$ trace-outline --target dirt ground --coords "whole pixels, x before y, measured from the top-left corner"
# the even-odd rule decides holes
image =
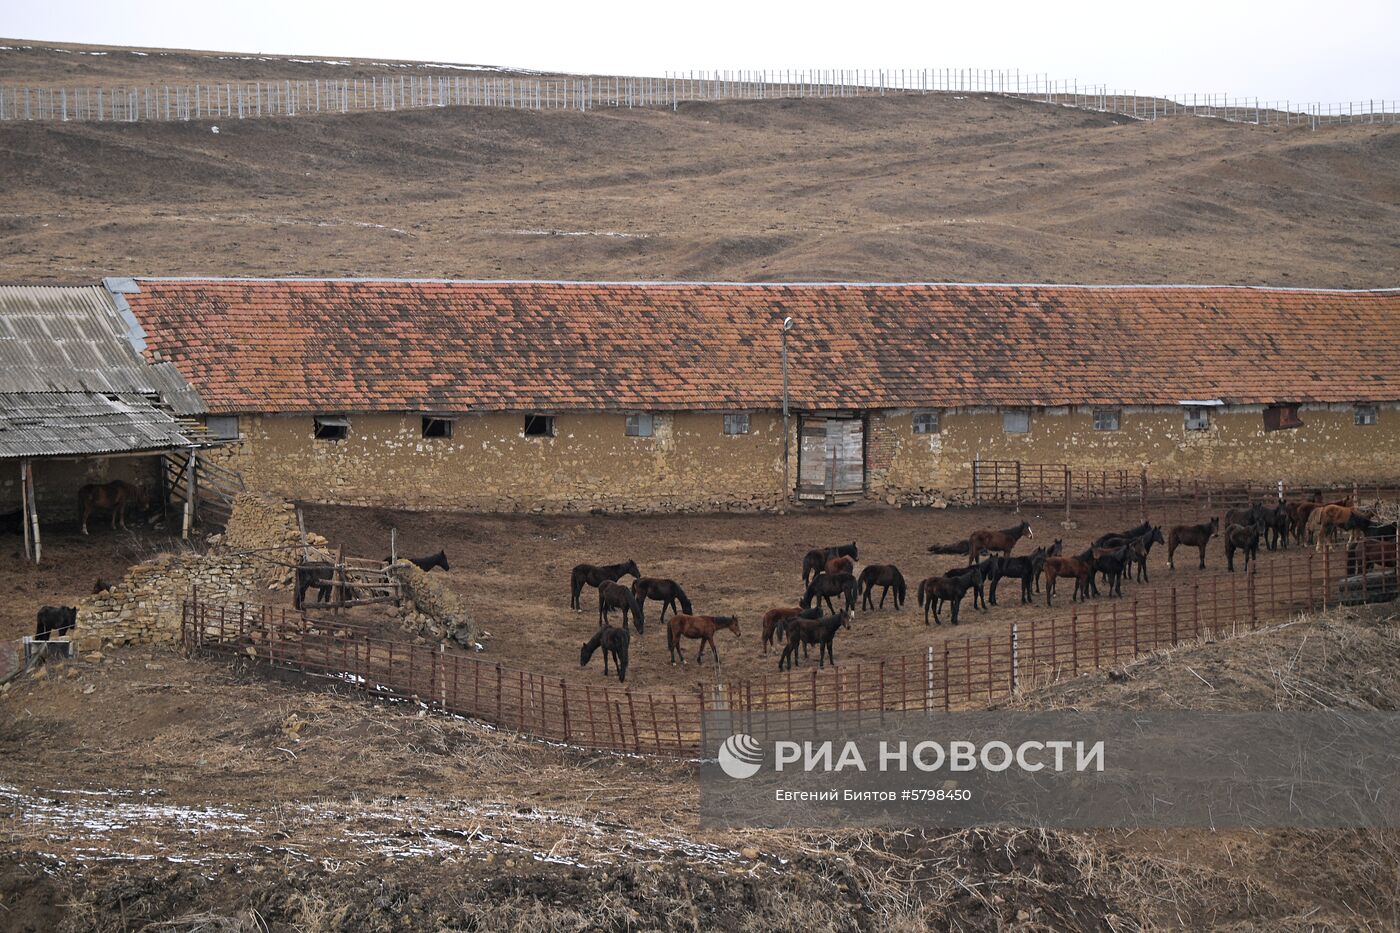
[[[523,112],[478,108],[256,120],[165,124],[6,124],[0,144],[0,280],[92,281],[103,275],[308,275],[645,280],[1184,282],[1390,288],[1400,275],[1400,127],[1264,128],[1182,117],[1152,123],[979,94],[904,97],[683,104],[678,111]],[[95,57],[0,50],[0,74],[8,84],[34,80],[194,79],[263,76],[344,77],[344,68],[191,55]]]
[[[387,552],[391,526],[397,528],[401,554],[419,556],[445,549],[453,569],[445,577],[485,632],[486,657],[529,670],[578,676],[578,647],[597,630],[597,590],[585,589],[582,614],[568,609],[570,570],[579,563],[605,564],[635,559],[644,575],[677,579],[700,614],[739,616],[741,637],[722,632],[716,638],[723,680],[777,674],[777,654],[762,654],[760,618],[769,607],[796,605],[802,594],[801,563],[808,548],[857,542],[859,564],[895,563],[906,577],[910,597],[902,611],[859,612],[850,630],[839,634],[834,647],[838,664],[874,661],[918,652],[943,640],[1006,632],[1011,623],[1069,614],[1072,605],[1067,588],[1058,589],[1053,609],[1046,609],[1043,593],[1034,604],[1022,606],[1016,580],[999,586],[998,604],[985,613],[971,609],[971,596],[964,600],[960,626],[952,627],[944,607],[944,625],[925,625],[915,599],[920,579],[967,563],[965,557],[928,555],[927,545],[964,539],[974,529],[1011,527],[1026,518],[1035,538],[1019,543],[1016,554],[1063,537],[1067,553],[1077,553],[1104,532],[1129,528],[1138,522],[1113,510],[1076,512],[1074,530],[1061,527],[1062,514],[1015,513],[996,509],[893,509],[880,506],[803,510],[788,514],[600,515],[561,516],[407,512],[304,504],[307,525],[352,555],[380,558]],[[702,666],[694,663],[698,645],[689,642],[686,666],[671,666],[658,603],[649,601],[644,608],[651,625],[632,639],[628,685],[638,690],[713,682],[721,677],[708,653]],[[1179,553],[1176,573],[1167,570],[1165,547],[1156,546],[1149,561],[1150,584],[1124,584],[1125,598],[1090,600],[1107,622],[1112,611],[1129,612],[1131,599],[1150,600],[1152,589],[1199,582],[1225,571],[1222,544],[1211,542],[1205,573],[1197,570],[1194,554]],[[604,681],[597,658],[585,675]]]
[[[121,649],[53,665],[0,691],[0,927],[9,930],[129,930],[147,927],[193,930],[588,929],[889,930],[944,929],[1384,929],[1400,923],[1395,833],[1024,832],[740,832],[703,829],[695,821],[696,786],[689,763],[586,754],[514,738],[479,724],[388,706],[241,667],[183,658],[164,649]],[[1109,677],[1102,671],[1022,698],[1021,705],[1237,709],[1307,708],[1314,705],[1393,710],[1400,701],[1394,609],[1334,613],[1244,637],[1153,656]],[[1192,671],[1215,685],[1204,691]]]

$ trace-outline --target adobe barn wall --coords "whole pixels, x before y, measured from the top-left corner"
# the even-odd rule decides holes
[[[1121,409],[1119,431],[1094,430],[1093,407],[1032,411],[1029,434],[1007,434],[1003,429],[1003,414],[997,410],[943,412],[939,434],[914,435],[912,411],[892,411],[872,420],[868,451],[879,450],[888,462],[878,482],[872,457],[871,494],[907,501],[938,491],[954,496],[971,488],[971,463],[979,454],[983,460],[1020,460],[1027,463],[1063,463],[1078,469],[1140,469],[1145,465],[1153,478],[1288,480],[1307,482],[1396,478],[1400,473],[1400,406],[1380,406],[1377,425],[1356,426],[1352,406],[1302,406],[1302,427],[1266,433],[1260,406],[1212,411],[1209,430],[1187,431],[1182,409]]]
[[[241,472],[250,489],[303,500],[427,510],[438,509],[528,511],[760,509],[777,507],[783,498],[781,415],[754,412],[746,435],[724,435],[721,413],[656,413],[652,437],[628,437],[622,413],[558,413],[555,437],[524,437],[522,414],[458,415],[450,438],[423,439],[420,415],[351,415],[348,437],[337,441],[314,439],[312,416],[243,415],[240,426],[243,442],[218,454],[223,463]]]

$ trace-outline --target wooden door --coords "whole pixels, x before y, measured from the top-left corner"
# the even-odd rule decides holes
[[[798,497],[801,501],[848,502],[861,498],[864,492],[864,449],[863,422],[857,418],[804,417],[799,424],[799,458]]]

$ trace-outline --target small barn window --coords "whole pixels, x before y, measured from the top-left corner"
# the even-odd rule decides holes
[[[627,436],[640,437],[649,437],[653,435],[653,416],[648,413],[634,413],[626,416],[625,432]]]
[[[531,414],[525,416],[523,434],[527,437],[555,437],[555,416]]]
[[[1296,428],[1304,425],[1298,414],[1299,405],[1275,405],[1264,408],[1263,416],[1265,431],[1275,431]]]
[[[723,421],[723,429],[725,435],[744,435],[749,433],[750,428],[749,415],[745,413],[724,414]]]
[[[1377,424],[1378,418],[1378,407],[1373,404],[1359,404],[1355,406],[1354,415],[1354,423],[1359,426],[1368,426]]]
[[[454,423],[452,419],[424,416],[422,420],[422,438],[446,438],[450,439],[453,435],[453,427]]]
[[[1011,409],[1003,412],[1003,428],[1005,433],[1012,434],[1030,433],[1030,411],[1025,409]]]
[[[349,422],[345,416],[319,416],[314,418],[314,437],[318,440],[343,440],[348,436]]]
[[[1093,423],[1095,431],[1115,431],[1120,430],[1121,410],[1113,408],[1096,408],[1093,412]]]
[[[1210,411],[1208,407],[1186,407],[1185,414],[1185,429],[1189,431],[1195,430],[1200,431],[1208,430],[1210,426]]]
[[[935,411],[916,412],[913,417],[913,434],[936,434],[940,433],[939,413]]]
[[[212,437],[219,440],[238,440],[240,436],[240,430],[239,415],[212,415],[207,417],[205,422],[207,430]]]

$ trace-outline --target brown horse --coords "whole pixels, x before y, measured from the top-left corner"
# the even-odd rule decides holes
[[[1242,552],[1244,557],[1244,571],[1248,571],[1250,559],[1257,560],[1259,543],[1262,533],[1260,525],[1255,523],[1231,524],[1226,526],[1223,537],[1228,572],[1234,572],[1234,556],[1237,551]]]
[[[1352,502],[1350,495],[1328,503],[1323,503],[1319,494],[1312,500],[1302,501],[1292,500],[1285,503],[1285,507],[1288,517],[1289,528],[1294,536],[1295,543],[1302,545],[1306,540],[1309,520],[1313,511],[1325,505],[1350,506]]]
[[[802,573],[804,586],[808,583],[812,575],[821,573],[827,562],[834,558],[845,556],[858,560],[858,546],[853,540],[850,544],[821,548],[815,548],[808,551],[804,556]]]
[[[855,614],[849,610],[843,610],[836,614],[812,620],[798,617],[787,629],[788,642],[780,659],[778,668],[781,672],[785,667],[790,670],[796,661],[800,644],[805,657],[806,647],[813,644],[819,645],[819,667],[824,667],[824,661],[829,656],[835,668],[833,642],[836,634],[840,628],[849,628]]]
[[[668,624],[668,648],[670,652],[671,663],[675,665],[678,655],[681,665],[685,665],[684,652],[680,644],[681,637],[701,641],[697,655],[697,664],[703,664],[703,650],[708,643],[717,666],[719,662],[714,636],[718,630],[726,628],[732,631],[736,638],[740,637],[739,618],[732,616],[698,616],[681,613],[673,615]]]
[[[1209,521],[1194,525],[1182,525],[1174,526],[1169,533],[1168,548],[1168,563],[1170,568],[1174,570],[1174,552],[1180,546],[1196,546],[1199,550],[1199,569],[1205,569],[1205,554],[1208,540],[1220,530],[1220,518],[1214,515]]]
[[[1018,540],[1023,537],[1033,538],[1031,526],[1023,520],[1018,526],[1000,531],[983,530],[972,533],[968,539],[969,566],[977,561],[983,551],[991,552],[999,551],[1005,556],[1009,556]]]
[[[150,509],[150,495],[145,488],[120,480],[104,484],[91,484],[82,486],[78,493],[79,513],[82,534],[88,535],[88,522],[93,513],[98,510],[110,511],[113,531],[119,526],[126,530],[126,515],[128,507],[134,502],[145,512]]]
[[[791,620],[800,617],[811,619],[821,618],[820,606],[805,610],[799,607],[778,607],[768,610],[764,615],[762,621],[762,652],[766,655],[775,638],[779,641],[787,640],[786,629]]]
[[[1339,529],[1364,530],[1371,522],[1371,517],[1357,509],[1345,505],[1325,504],[1313,510],[1307,521],[1309,535],[1315,539],[1318,551],[1322,549],[1323,542],[1334,543]]]
[[[1072,600],[1087,599],[1090,594],[1096,568],[1094,558],[1081,555],[1046,557],[1043,569],[1047,607],[1051,606],[1057,579],[1063,577],[1075,578],[1076,582]]]
[[[855,566],[854,561],[848,556],[838,556],[827,561],[823,568],[823,572],[833,576],[843,573],[849,573],[853,574]]]

